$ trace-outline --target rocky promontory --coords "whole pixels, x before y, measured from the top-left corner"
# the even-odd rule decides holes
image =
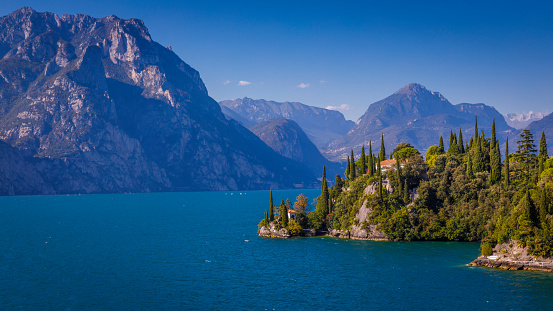
[[[511,242],[496,245],[493,249],[491,256],[480,256],[469,264],[469,266],[482,266],[492,268],[498,268],[508,270],[528,270],[553,272],[553,257],[545,258],[538,257],[528,254],[528,247],[524,247],[520,245],[515,241],[509,241]]]

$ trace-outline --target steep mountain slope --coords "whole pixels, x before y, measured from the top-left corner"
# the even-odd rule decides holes
[[[465,139],[473,135],[474,131],[474,115],[478,116],[478,128],[489,132],[494,117],[498,134],[501,139],[515,130],[507,125],[502,115],[493,108],[482,104],[465,104],[453,105],[439,93],[430,91],[420,84],[413,83],[407,85],[388,97],[370,105],[364,115],[357,121],[355,126],[345,136],[330,143],[324,150],[325,156],[332,160],[344,160],[352,147],[357,154],[363,144],[367,146],[372,139],[374,153],[380,149],[380,139],[383,132],[386,150],[391,151],[399,142],[408,142],[424,153],[429,146],[437,144],[441,134],[448,142],[450,130],[457,132],[462,128]]]
[[[64,15],[60,17],[52,13],[39,13],[29,8],[24,8],[0,19],[0,139],[13,146],[22,157],[40,162],[36,169],[46,184],[57,193],[82,193],[136,191],[290,188],[295,184],[310,183],[315,179],[308,170],[277,154],[259,139],[237,123],[226,119],[217,103],[210,97],[198,73],[170,50],[153,41],[142,21],[135,19],[124,20],[113,16],[97,19],[84,15]]]
[[[354,126],[354,122],[346,119],[340,112],[317,107],[309,106],[296,102],[285,102],[281,103],[272,101],[267,101],[262,99],[256,100],[247,98],[232,100],[226,100],[219,103],[222,107],[227,107],[223,111],[227,116],[236,120],[249,127],[260,122],[267,121],[278,117],[282,117],[297,122],[313,143],[320,148],[326,145],[327,143],[344,135]],[[234,114],[228,112],[229,108]],[[237,119],[236,115],[240,115]]]
[[[553,112],[540,120],[539,121],[535,121],[529,124],[526,129],[530,130],[533,135],[534,135],[535,143],[538,147],[540,140],[542,131],[544,132],[546,139],[548,148],[547,148],[549,157],[553,155]]]
[[[318,149],[309,139],[298,124],[294,121],[279,117],[271,120],[262,122],[250,128],[251,131],[261,139],[269,146],[278,153],[303,164],[311,169],[314,173],[319,174],[322,170],[323,165],[330,166],[335,165],[322,156]]]

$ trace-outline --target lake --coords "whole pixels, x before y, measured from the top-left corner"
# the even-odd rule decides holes
[[[426,309],[487,310],[497,309],[528,310],[552,309],[553,304],[553,274],[542,272],[507,271],[465,266],[479,254],[479,243],[439,242],[386,242],[345,240],[323,237],[284,239],[261,238],[257,236],[257,225],[268,209],[269,191],[227,192],[166,193],[7,197],[0,197],[0,310],[81,310],[86,309],[109,310],[336,310],[421,310]],[[276,206],[288,196],[292,201],[301,192],[313,201],[321,190],[273,191]]]

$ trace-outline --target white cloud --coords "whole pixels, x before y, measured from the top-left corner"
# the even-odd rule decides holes
[[[232,81],[229,80],[227,80],[222,83],[225,85],[226,85],[230,83]]]
[[[303,88],[301,89],[309,87],[310,85],[309,83],[305,84],[307,83],[300,83],[300,84],[296,86],[299,88]]]
[[[351,106],[347,104],[343,104],[339,106],[327,106],[326,109],[331,110],[342,110],[342,111],[346,110],[350,110],[351,108]]]
[[[319,80],[320,84],[324,84],[330,82],[325,80],[320,80],[320,82]]]
[[[251,82],[245,81],[239,81],[237,85],[242,86],[246,86],[251,84]]]

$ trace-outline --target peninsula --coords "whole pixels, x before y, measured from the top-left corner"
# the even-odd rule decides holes
[[[281,201],[280,206],[274,206],[271,193],[269,210],[259,225],[259,235],[265,237],[282,237],[325,235],[355,239],[380,240],[405,240],[480,241],[482,256],[470,264],[482,266],[551,271],[553,267],[553,170],[553,158],[548,156],[546,138],[543,131],[537,147],[532,133],[526,129],[517,137],[515,153],[509,153],[509,138],[504,142],[504,158],[500,150],[500,143],[496,136],[494,120],[491,127],[491,137],[486,137],[484,131],[479,132],[476,116],[474,136],[464,140],[461,128],[458,133],[450,132],[449,145],[446,151],[443,137],[440,137],[438,144],[430,147],[423,158],[420,152],[408,143],[399,143],[388,156],[384,147],[384,134],[380,140],[380,153],[373,154],[371,141],[366,155],[364,145],[356,158],[352,150],[348,157],[345,178],[338,174],[329,188],[326,177],[326,171],[323,166],[322,191],[314,206],[309,206],[307,197],[299,195],[293,205],[289,199]]]

